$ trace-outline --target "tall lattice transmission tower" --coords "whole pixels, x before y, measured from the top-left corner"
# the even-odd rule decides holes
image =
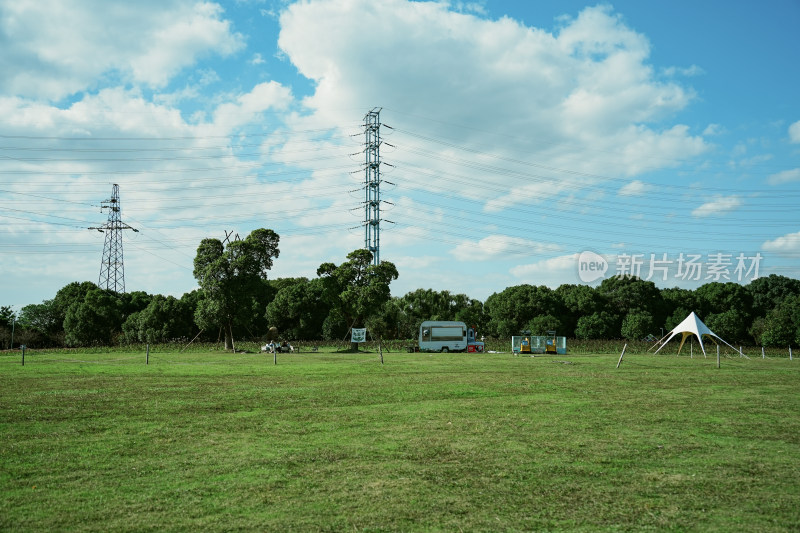
[[[374,109],[365,115],[364,119],[365,137],[365,194],[366,198],[365,205],[365,248],[373,253],[373,265],[378,265],[380,261],[380,185],[381,181],[380,172],[380,146],[381,142],[380,133],[380,109]]]
[[[90,228],[106,233],[98,285],[102,288],[119,293],[125,293],[122,230],[132,230],[137,233],[138,230],[121,221],[121,207],[118,183],[113,185],[111,198],[101,203],[101,209],[109,209],[107,222],[103,226]]]

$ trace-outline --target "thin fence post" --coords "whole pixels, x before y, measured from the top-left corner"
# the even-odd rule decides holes
[[[789,360],[792,361],[792,350],[790,345],[789,348]]]
[[[22,362],[22,366],[24,366],[25,362],[25,345],[22,345],[21,348],[21,354]]]
[[[765,359],[765,350],[763,345],[762,348],[762,359]]]
[[[276,346],[273,350],[274,361],[274,365],[277,365],[277,355],[278,347]]]
[[[146,365],[149,365],[149,356],[150,348],[149,343],[147,343],[146,348]]]
[[[716,345],[717,359],[717,367],[719,370],[720,366],[720,348],[718,344]]]
[[[620,365],[624,355],[625,351],[627,347],[627,342],[624,346],[621,354],[616,367],[618,369]]]

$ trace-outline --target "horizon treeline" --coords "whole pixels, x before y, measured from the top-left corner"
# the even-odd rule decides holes
[[[730,343],[770,346],[800,345],[800,280],[773,274],[742,285],[732,282],[711,282],[694,289],[670,288],[660,289],[652,282],[633,277],[611,277],[596,287],[566,283],[555,289],[527,284],[511,286],[481,301],[465,295],[423,288],[387,299],[379,309],[366,317],[366,326],[374,337],[386,339],[415,339],[422,320],[459,320],[477,328],[479,336],[506,338],[527,331],[534,335],[554,330],[561,336],[583,339],[641,339],[650,335],[660,338],[694,310],[710,329]],[[99,288],[94,282],[72,282],[59,290],[51,300],[24,306],[16,317],[9,306],[0,307],[0,346],[9,347],[13,330],[15,347],[23,343],[33,348],[57,347],[106,346],[135,343],[186,342],[194,338],[206,342],[217,342],[224,338],[223,326],[197,319],[207,297],[200,288],[178,298],[139,291],[119,294]],[[324,279],[299,277],[267,280],[252,284],[243,311],[231,330],[236,340],[257,340],[266,335],[270,327],[277,327],[281,340],[340,340],[346,337],[350,326],[335,303],[325,297]]]

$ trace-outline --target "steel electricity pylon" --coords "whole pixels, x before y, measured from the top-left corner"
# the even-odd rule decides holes
[[[121,221],[121,207],[118,183],[113,185],[111,198],[102,203],[101,209],[108,209],[108,221],[102,226],[89,228],[105,233],[105,240],[98,285],[102,288],[119,293],[125,293],[124,269],[122,231],[127,229],[138,233],[138,230]]]
[[[374,109],[365,115],[364,119],[365,137],[365,154],[366,158],[365,167],[365,248],[373,253],[373,265],[378,265],[380,261],[380,185],[381,181],[380,172],[380,146],[381,142],[380,133],[380,109]]]

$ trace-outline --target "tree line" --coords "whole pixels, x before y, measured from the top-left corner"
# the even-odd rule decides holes
[[[555,330],[558,335],[583,339],[640,339],[650,335],[661,337],[694,310],[716,334],[733,343],[779,346],[800,345],[800,280],[772,274],[752,281],[746,286],[731,282],[710,282],[694,290],[675,288],[660,289],[652,282],[633,277],[611,277],[596,287],[567,283],[555,289],[527,284],[509,287],[481,301],[470,296],[421,288],[398,297],[390,295],[390,283],[399,276],[394,264],[385,261],[373,266],[369,250],[354,250],[342,264],[322,263],[313,279],[304,277],[268,279],[268,273],[279,254],[279,236],[271,230],[258,228],[244,239],[223,244],[219,239],[203,239],[194,261],[194,274],[200,288],[177,298],[138,291],[120,294],[105,290],[90,282],[73,282],[60,289],[52,299],[23,307],[17,317],[8,306],[0,308],[0,343],[7,348],[13,329],[16,343],[39,347],[74,346],[102,346],[131,343],[187,342],[195,338],[207,342],[224,342],[226,348],[233,348],[235,339],[258,339],[274,326],[285,340],[342,340],[351,327],[367,327],[376,339],[413,339],[422,320],[459,320],[477,328],[480,336],[506,338],[526,332],[536,335]]]

